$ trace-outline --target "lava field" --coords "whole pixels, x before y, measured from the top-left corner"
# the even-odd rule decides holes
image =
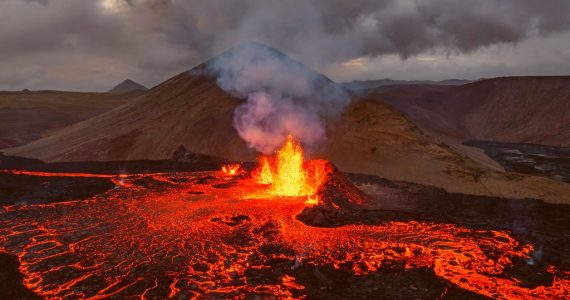
[[[55,179],[89,180],[98,179],[112,183],[110,187],[99,187],[100,192],[75,199],[61,199],[52,203],[5,205],[0,211],[0,250],[4,255],[17,257],[19,267],[11,275],[22,278],[22,294],[8,296],[24,297],[28,293],[47,298],[75,299],[80,298],[166,298],[185,299],[194,297],[213,298],[404,298],[408,297],[431,298],[563,299],[570,291],[569,246],[564,215],[556,219],[558,206],[548,207],[536,201],[532,210],[519,209],[522,215],[531,211],[547,211],[542,215],[528,216],[531,222],[521,234],[502,214],[483,216],[483,212],[508,200],[446,194],[440,190],[399,184],[368,176],[350,175],[351,181],[364,190],[377,187],[366,199],[367,203],[350,206],[326,197],[341,197],[348,191],[340,186],[349,183],[339,171],[329,172],[327,180],[321,187],[319,205],[307,205],[307,197],[274,196],[246,172],[229,175],[221,171],[207,171],[117,175],[12,171],[2,173],[19,181],[41,179],[48,183]],[[480,219],[480,224],[437,218],[439,209],[446,210],[443,215],[456,215],[467,222]],[[387,199],[413,209],[382,207]],[[440,206],[444,197],[455,197],[447,208]],[[422,208],[420,204],[432,198],[432,204]],[[404,198],[416,204],[402,204]],[[468,210],[471,205],[480,209]]]

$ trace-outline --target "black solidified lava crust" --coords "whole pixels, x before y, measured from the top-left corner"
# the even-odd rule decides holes
[[[40,177],[24,175],[4,174],[0,173],[0,205],[6,206],[17,204],[43,204],[74,200],[86,199],[103,193],[111,189],[115,186],[110,179],[104,178],[82,178],[60,177]]]
[[[23,275],[18,271],[19,266],[18,257],[4,253],[0,253],[0,299],[16,299],[29,300],[42,299],[23,285]]]

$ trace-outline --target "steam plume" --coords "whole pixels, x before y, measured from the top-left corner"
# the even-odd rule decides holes
[[[269,153],[282,144],[287,134],[291,134],[309,147],[319,144],[325,137],[323,118],[335,116],[349,102],[350,98],[344,89],[324,76],[291,59],[282,53],[274,49],[258,43],[247,43],[233,48],[208,63],[207,69],[217,75],[217,82],[220,87],[238,97],[246,98],[247,101],[235,109],[233,124],[242,138],[253,148],[264,153]]]

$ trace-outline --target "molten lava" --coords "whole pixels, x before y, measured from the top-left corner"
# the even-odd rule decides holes
[[[255,176],[257,181],[262,184],[271,184],[272,182],[273,177],[268,158],[264,156],[263,155],[260,159],[260,165],[258,169],[257,171],[256,169],[256,176]]]
[[[270,194],[278,196],[308,197],[307,204],[312,205],[318,204],[318,197],[315,193],[324,180],[326,175],[326,162],[321,160],[304,161],[304,152],[299,142],[295,141],[290,134],[285,143],[280,149],[276,151],[273,157],[262,156],[259,160],[260,165],[253,173],[257,183],[270,185]]]
[[[252,177],[236,176],[245,172],[240,165],[226,165],[219,171],[114,175],[108,174],[54,173],[14,170],[1,173],[13,176],[99,178],[115,183],[115,188],[89,198],[56,203],[0,206],[0,251],[17,257],[24,286],[42,297],[53,299],[77,299],[138,298],[142,299],[239,298],[316,298],[320,295],[336,296],[348,287],[351,292],[362,290],[350,283],[364,281],[366,296],[381,295],[383,290],[374,288],[389,286],[393,274],[412,274],[405,278],[406,287],[421,274],[435,278],[434,284],[441,283],[494,299],[567,299],[570,294],[570,272],[567,265],[527,264],[537,253],[533,244],[518,240],[510,231],[472,228],[446,223],[373,219],[368,225],[361,217],[341,227],[313,227],[297,218],[304,211],[320,212],[333,197],[337,203],[347,202],[357,208],[345,218],[358,217],[363,208],[351,182],[341,179],[342,173],[322,159],[305,161],[301,145],[289,136],[283,147],[270,157],[262,157]],[[321,205],[317,208],[307,209],[307,205]],[[413,273],[414,270],[431,270],[423,273]]]
[[[243,172],[243,171],[240,164],[228,164],[226,165],[222,165],[222,166],[221,170],[223,174],[230,176],[238,175],[239,174]]]

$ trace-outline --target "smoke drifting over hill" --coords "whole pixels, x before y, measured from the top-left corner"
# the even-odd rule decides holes
[[[258,43],[248,43],[233,48],[212,60],[207,65],[208,71],[214,73],[217,78],[217,82],[220,87],[238,97],[247,98],[247,102],[239,106],[235,111],[233,123],[239,134],[251,147],[261,152],[269,153],[282,144],[288,134],[292,134],[306,145],[310,147],[318,144],[326,136],[322,118],[335,116],[347,105],[350,99],[347,93],[343,88],[322,75],[291,59],[277,50]]]
[[[63,0],[0,0],[0,40],[9,42],[0,43],[0,55],[5,63],[0,73],[0,87],[45,87],[56,88],[65,81],[76,88],[105,87],[120,79],[143,73],[148,77],[142,79],[142,84],[151,85],[235,45],[254,40],[279,48],[322,71],[357,58],[391,55],[407,58],[436,51],[453,55],[460,55],[495,45],[516,45],[530,38],[541,38],[570,31],[570,23],[566,15],[570,8],[570,2],[563,0],[491,0],[469,1],[433,0],[417,1],[375,0],[340,1],[314,0],[273,1],[257,0],[238,1],[224,0],[202,1],[154,0],[111,0],[89,1]],[[537,50],[531,45],[520,50],[523,58]],[[519,59],[519,64],[531,66],[538,65],[535,60]],[[549,73],[568,69],[568,65],[558,63]],[[346,66],[331,72],[338,76],[346,72]],[[566,50],[559,50],[562,57],[570,56]],[[542,47],[570,48],[551,45],[541,44]]]

